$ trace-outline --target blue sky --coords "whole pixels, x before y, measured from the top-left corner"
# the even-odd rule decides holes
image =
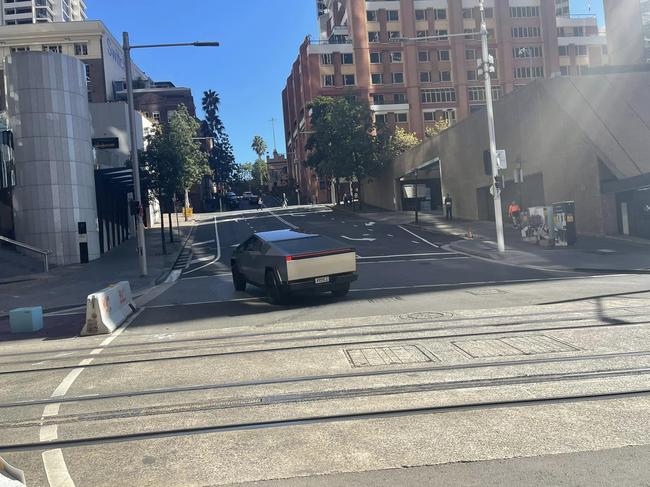
[[[178,48],[142,50],[134,51],[134,61],[154,80],[170,80],[178,86],[189,86],[193,91],[197,108],[204,90],[213,89],[221,95],[221,114],[235,151],[237,162],[242,163],[256,158],[250,147],[253,136],[259,134],[266,140],[270,151],[274,145],[270,119],[276,118],[276,134],[278,151],[284,152],[281,92],[300,45],[307,34],[317,35],[316,0],[185,0],[181,2],[169,0],[88,0],[88,16],[92,19],[102,20],[120,42],[121,32],[129,31],[132,44],[151,43],[184,42],[198,40],[217,40],[222,43],[220,48]],[[578,14],[588,12],[588,0],[572,0],[573,11]],[[602,25],[602,0],[592,0],[592,10],[598,14]]]

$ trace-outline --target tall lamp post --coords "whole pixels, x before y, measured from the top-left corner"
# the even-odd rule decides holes
[[[491,86],[491,73],[495,70],[492,57],[490,56],[488,46],[488,36],[487,25],[485,19],[485,11],[484,0],[480,0],[481,27],[482,55],[481,66],[479,70],[480,74],[484,75],[485,85],[485,93],[489,135],[490,153],[493,180],[492,185],[492,191],[494,198],[494,203],[495,219],[498,251],[501,253],[505,252],[505,247],[503,227],[503,220],[501,198],[501,189],[499,182],[497,159],[497,152],[495,134],[493,104]]]
[[[141,276],[148,276],[146,246],[143,222],[143,208],[140,181],[140,177],[138,153],[136,141],[137,137],[135,119],[135,113],[133,89],[133,80],[131,60],[131,49],[155,48],[164,47],[183,47],[187,46],[198,47],[219,47],[219,42],[200,42],[142,45],[131,45],[129,41],[129,36],[128,32],[123,32],[123,45],[126,76],[128,109],[129,113],[129,139],[134,185],[134,199],[138,207],[138,212],[136,216],[136,224],[137,246],[140,272]]]

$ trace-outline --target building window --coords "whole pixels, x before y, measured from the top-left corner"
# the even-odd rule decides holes
[[[406,113],[396,113],[396,122],[399,123],[407,123],[408,121],[408,114]]]
[[[489,7],[491,8],[485,8],[484,13],[485,18],[493,18],[494,16],[494,12],[493,8]]]
[[[168,110],[167,115],[167,119],[170,120],[172,119],[177,112],[177,110]]]
[[[62,46],[60,45],[43,45],[42,48],[43,51],[48,52],[58,53],[62,53]]]
[[[448,50],[439,50],[438,53],[438,60],[441,61],[449,61],[450,59],[450,51]]]
[[[426,10],[422,9],[416,9],[415,12],[415,17],[417,21],[422,21],[427,20]]]
[[[539,66],[531,67],[519,67],[514,70],[514,77],[517,79],[536,78],[540,78],[544,76],[543,67]]]
[[[435,121],[435,112],[431,111],[426,111],[424,112],[423,113],[424,121],[432,122]]]
[[[354,64],[354,60],[353,55],[352,53],[345,53],[341,54],[341,64],[348,65]]]
[[[399,21],[399,11],[397,10],[388,10],[387,13],[387,20],[392,22],[395,21]]]
[[[351,74],[347,74],[343,75],[343,82],[344,86],[350,86],[355,85],[355,75]]]
[[[456,102],[456,93],[454,88],[443,88],[441,89],[429,89],[421,90],[421,101],[424,103],[439,103]]]
[[[320,57],[320,64],[323,65],[331,65],[332,63],[332,55],[328,53],[326,54],[321,54]]]
[[[377,20],[377,11],[375,10],[368,10],[367,13],[367,21],[370,22],[376,22]]]
[[[464,38],[467,40],[473,40],[475,37],[474,31],[471,29],[464,29],[464,34],[465,34]]]
[[[373,64],[378,64],[382,63],[382,53],[380,52],[370,52],[370,63]]]
[[[473,9],[471,8],[463,8],[462,11],[462,15],[464,19],[472,19],[473,17]]]
[[[416,31],[416,37],[419,38],[423,38],[428,36],[428,32],[425,30],[420,30]]]
[[[510,7],[510,17],[513,18],[536,17],[539,17],[539,6],[527,6],[525,7]]]
[[[74,46],[75,55],[78,56],[87,56],[88,54],[88,44],[86,43],[75,43]]]
[[[389,36],[389,40],[398,40],[400,37],[401,39],[401,32],[399,31],[390,31],[388,32]]]
[[[578,26],[580,27],[574,27],[573,30],[573,35],[576,37],[582,37],[585,35],[583,26]]]
[[[578,45],[577,48],[577,55],[582,56],[584,56],[588,54],[586,45]]]
[[[378,125],[384,125],[386,122],[386,115],[384,114],[375,114],[375,123]]]
[[[442,82],[450,82],[451,80],[451,72],[449,71],[439,71],[439,81]]]
[[[373,31],[369,31],[368,34],[369,43],[378,43],[379,41],[379,32]]]
[[[476,59],[476,51],[473,49],[466,49],[465,52],[465,59],[468,60],[472,60]]]
[[[401,63],[402,61],[402,52],[391,52],[390,56],[391,62],[392,63]]]
[[[28,46],[14,46],[16,47],[11,47],[11,51],[12,53],[17,52],[26,52],[30,51],[30,47]]]
[[[380,73],[372,73],[371,76],[371,83],[374,85],[378,85],[383,84],[383,75]]]
[[[542,48],[538,46],[532,46],[528,47],[513,47],[513,57],[518,58],[537,58],[542,57]]]
[[[403,84],[404,82],[404,76],[402,72],[396,72],[392,73],[392,83],[395,84]]]
[[[156,111],[153,111],[152,113],[152,117],[154,122],[159,123],[161,118],[160,116],[160,112]]]
[[[86,79],[87,83],[90,83],[91,81],[91,68],[89,64],[84,64]]]
[[[559,46],[559,56],[568,56],[568,50],[567,46]]]
[[[568,66],[560,66],[560,72],[561,76],[568,76],[569,74],[569,70]]]
[[[420,72],[419,75],[419,79],[421,83],[427,83],[431,82],[431,73],[427,71],[425,72]]]
[[[418,51],[418,62],[429,62],[430,60],[430,55],[429,51]]]
[[[324,87],[328,87],[335,86],[335,79],[334,75],[325,75],[321,76],[321,85]]]
[[[446,20],[447,18],[447,10],[445,9],[434,9],[435,19],[438,20]]]
[[[372,97],[373,101],[373,105],[381,105],[385,104],[385,99],[383,94],[373,94]]]
[[[436,30],[436,36],[440,37],[439,38],[438,40],[444,41],[448,40],[448,31],[446,30]]]
[[[540,31],[539,27],[512,27],[512,37],[517,38],[521,38],[540,37]]]
[[[477,74],[476,70],[468,70],[467,73],[467,80],[470,81],[476,81],[477,79]]]
[[[485,102],[485,87],[468,87],[468,102]],[[492,96],[494,101],[499,100],[503,95],[502,88],[499,86],[494,86],[492,89]]]
[[[407,97],[406,93],[395,93],[393,97],[394,103],[397,104],[403,104],[407,103]]]

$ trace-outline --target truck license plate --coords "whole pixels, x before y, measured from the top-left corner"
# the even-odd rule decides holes
[[[326,283],[330,282],[330,278],[329,276],[325,276],[323,277],[319,277],[315,278],[315,284],[319,284]]]

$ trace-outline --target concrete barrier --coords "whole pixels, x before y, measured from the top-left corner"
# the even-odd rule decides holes
[[[91,294],[87,297],[86,317],[85,324],[81,332],[82,336],[102,334],[110,334],[122,324],[136,309],[132,296],[130,286],[128,281],[122,281],[98,292]]]
[[[0,456],[0,486],[13,487],[22,487],[26,486],[26,483],[23,471],[16,468],[12,466],[5,461]]]

